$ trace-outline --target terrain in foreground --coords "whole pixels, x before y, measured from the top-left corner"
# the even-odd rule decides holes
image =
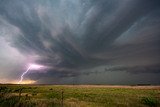
[[[101,85],[0,85],[0,107],[63,107],[115,107],[160,107],[160,86],[123,86]]]

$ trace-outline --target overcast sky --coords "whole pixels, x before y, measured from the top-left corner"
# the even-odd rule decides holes
[[[0,0],[0,83],[12,83],[18,81],[20,78],[21,74],[27,70],[28,64],[34,63],[45,66],[45,69],[31,70],[24,76],[24,80],[30,80],[35,82],[33,83],[44,84],[160,84],[160,8],[160,0]]]

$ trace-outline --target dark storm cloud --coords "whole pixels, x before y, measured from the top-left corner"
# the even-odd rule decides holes
[[[160,73],[160,65],[151,65],[149,66],[117,66],[109,68],[105,68],[105,71],[126,71],[130,73]]]
[[[160,30],[159,32],[160,24],[160,4],[158,0],[150,1],[152,0],[54,0],[52,1],[48,0],[42,1],[44,0],[0,0],[0,27],[4,32],[14,36],[3,36],[11,46],[17,49],[24,55],[38,55],[36,62],[51,67],[46,73],[40,73],[29,75],[29,78],[41,81],[40,78],[44,77],[48,78],[57,77],[55,78],[70,77],[74,77],[80,75],[86,74],[81,71],[99,66],[111,65],[116,66],[110,71],[115,71],[122,70],[130,72],[159,72],[160,56],[160,47],[159,49],[160,41]],[[116,68],[117,65],[124,66]],[[10,27],[10,31],[6,29]],[[87,74],[93,72],[85,72]]]

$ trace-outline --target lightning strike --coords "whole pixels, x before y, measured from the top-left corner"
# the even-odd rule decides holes
[[[43,67],[45,66],[34,64],[30,64],[26,71],[22,73],[22,74],[18,83],[19,84],[21,84],[23,80],[25,74],[28,73],[29,70],[37,70],[42,68]]]

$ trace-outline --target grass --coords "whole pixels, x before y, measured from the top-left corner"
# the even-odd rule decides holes
[[[148,88],[142,87],[144,88],[128,87],[122,87],[92,86],[80,86],[52,85],[0,85],[0,107],[37,107],[41,106],[42,107],[62,107],[60,106],[67,107],[118,107],[160,107],[160,87],[156,88],[152,87],[153,88]]]
[[[143,97],[141,100],[143,104],[153,107],[158,106],[158,100],[154,98],[150,97]]]

